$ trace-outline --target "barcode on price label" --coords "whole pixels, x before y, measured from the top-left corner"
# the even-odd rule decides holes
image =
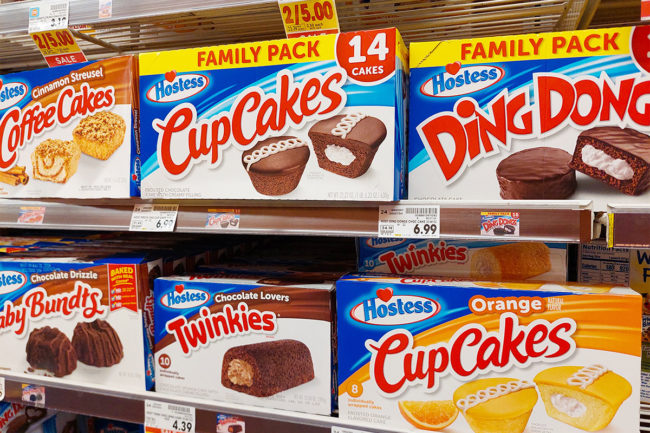
[[[390,205],[379,207],[379,218],[378,237],[403,238],[421,238],[425,239],[432,238],[439,238],[440,234],[440,210],[438,205],[417,206],[417,207],[406,205]]]

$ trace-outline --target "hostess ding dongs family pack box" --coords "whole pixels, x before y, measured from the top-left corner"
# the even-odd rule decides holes
[[[337,281],[339,409],[341,418],[370,422],[406,430],[439,430],[482,433],[565,433],[591,431],[627,433],[639,430],[641,297],[629,288],[517,283],[451,282],[423,277],[349,275]]]
[[[331,414],[333,392],[336,388],[332,365],[333,313],[332,300],[334,283],[309,277],[301,283],[299,277],[236,275],[227,276],[201,275],[159,278],[155,282],[155,332],[156,390],[165,393],[321,414]]]
[[[0,369],[17,372],[52,376],[76,384],[99,384],[121,389],[143,391],[152,386],[153,372],[143,319],[143,305],[149,288],[147,263],[139,257],[99,257],[95,258],[67,256],[45,252],[40,257],[35,253],[32,257],[0,258],[0,345],[3,355],[0,361]]]
[[[138,102],[137,85],[137,61],[132,55],[104,60],[10,74],[0,76],[0,197],[53,197],[76,198],[127,197],[138,194],[136,183],[131,177],[132,145],[134,154],[138,152],[137,113]]]
[[[538,281],[565,282],[567,278],[567,245],[561,243],[472,241],[454,240],[429,240],[386,238],[359,238],[357,242],[358,258],[358,270],[362,272],[372,272],[396,274],[434,275],[438,277],[461,278],[495,281]]]
[[[134,176],[142,179],[142,196],[150,198],[227,198],[231,199],[272,198],[312,200],[396,200],[403,197],[405,169],[405,123],[407,51],[396,29],[360,32],[140,54],[140,89],[142,109],[142,159],[134,167]]]
[[[650,198],[650,106],[647,101],[650,90],[650,60],[648,56],[648,38],[650,27],[631,27],[422,43],[414,43],[410,45],[411,76],[409,141],[409,199],[451,199],[509,200],[514,199],[593,200],[597,210],[604,210],[607,203],[646,204]]]

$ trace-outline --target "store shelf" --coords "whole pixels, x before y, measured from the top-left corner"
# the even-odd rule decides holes
[[[650,248],[650,217],[650,205],[637,205],[633,207],[619,206],[611,205],[609,208],[610,223],[608,227],[608,234],[609,238],[615,247],[625,247]]]
[[[112,18],[98,19],[98,0],[70,0],[70,27],[89,26],[83,33],[76,33],[80,46],[91,60],[121,53],[131,53],[154,50],[280,38],[285,37],[277,0],[207,0],[200,2],[192,0],[113,0]],[[338,0],[337,7],[342,31],[349,31],[397,26],[407,41],[434,40],[576,29],[585,10],[586,0],[404,0],[397,2],[390,0]],[[0,4],[0,71],[46,66],[27,32],[28,10],[30,2]]]
[[[57,410],[143,424],[145,417],[145,400],[180,404],[196,408],[196,433],[215,433],[216,414],[226,414],[239,416],[244,419],[246,431],[253,432],[320,433],[330,433],[333,427],[381,433],[396,433],[402,430],[383,428],[364,423],[346,421],[333,417],[278,410],[238,404],[223,403],[197,399],[177,397],[153,392],[122,392],[99,386],[90,387],[67,384],[59,379],[3,372],[0,376],[5,378],[5,401],[22,403],[23,385],[44,386],[44,395],[45,407]]]
[[[238,202],[228,201],[186,201],[180,201],[176,232],[187,232],[262,234],[321,235],[342,236],[377,236],[379,203],[255,201]],[[502,202],[489,203],[469,202],[450,202],[442,203],[404,201],[400,203],[420,206],[430,204],[440,204],[440,237],[486,239],[480,232],[481,212],[488,211],[520,212],[520,240],[544,240],[574,242],[585,242],[591,239],[592,220],[591,201],[561,202]],[[78,200],[19,200],[1,199],[0,204],[0,227],[9,228],[73,229],[86,230],[128,230],[134,203],[151,203],[141,200],[106,200],[100,201]],[[206,228],[207,216],[216,209],[238,209],[240,213],[240,223],[237,229]],[[42,206],[46,207],[44,222],[38,225],[17,223],[21,208],[31,206]],[[171,200],[160,203],[179,203]]]

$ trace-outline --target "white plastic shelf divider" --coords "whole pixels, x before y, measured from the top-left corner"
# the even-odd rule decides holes
[[[377,236],[379,207],[383,203],[347,202],[230,201],[186,200],[173,201],[167,200],[159,203],[179,203],[176,232],[197,232],[221,234],[277,234],[339,236]],[[440,229],[442,238],[490,239],[480,235],[481,211],[503,211],[520,213],[520,235],[518,240],[540,240],[564,242],[585,242],[591,239],[592,214],[590,201],[549,202],[437,202],[403,201],[399,203],[419,206],[427,204],[440,204]],[[150,203],[143,200],[34,200],[0,199],[0,227],[9,228],[106,230],[128,230],[134,203]],[[238,230],[222,230],[206,228],[207,215],[214,209],[240,209],[240,223]],[[17,223],[21,207],[42,206],[46,207],[44,222],[38,225]]]

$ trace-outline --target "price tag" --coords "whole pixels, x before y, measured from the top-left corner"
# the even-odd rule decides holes
[[[481,221],[480,234],[483,236],[493,236],[518,237],[520,228],[520,216],[519,212],[491,212],[481,212]]]
[[[334,0],[278,0],[279,5],[287,38],[325,34],[339,33],[339,23]]]
[[[379,237],[404,238],[419,238],[423,239],[432,238],[439,238],[440,234],[440,207],[437,205],[390,205],[379,207],[379,222],[378,233]]]
[[[240,216],[240,209],[208,209],[208,213],[206,219],[205,228],[222,230],[226,229],[231,230],[239,228]]]
[[[146,433],[195,433],[195,408],[188,406],[176,404],[145,400],[145,429]]]
[[[142,204],[134,205],[129,231],[147,231],[172,232],[175,226],[178,210],[178,204],[164,205]]]
[[[368,433],[370,432],[360,430],[347,428],[335,426],[331,426],[331,433]]]
[[[45,407],[45,387],[36,385],[22,384],[22,401],[32,406],[41,407]]]
[[[53,1],[40,1],[31,3],[29,9],[29,13],[28,32],[31,33],[49,30],[64,29],[68,27],[69,5],[69,0],[57,0]]]
[[[42,206],[21,206],[19,212],[17,223],[22,224],[43,224],[46,208],[47,207]]]
[[[3,401],[4,399],[6,394],[5,389],[5,379],[4,377],[0,377],[0,401]]]

